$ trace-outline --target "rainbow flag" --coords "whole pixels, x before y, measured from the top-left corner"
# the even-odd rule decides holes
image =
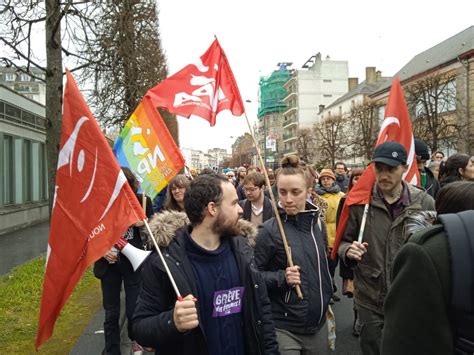
[[[135,174],[140,182],[140,187],[145,193],[153,199],[184,166],[184,159],[179,150],[161,116],[150,100],[147,94],[142,101],[134,111],[121,132],[114,146],[114,152],[118,161],[121,166],[129,167]]]

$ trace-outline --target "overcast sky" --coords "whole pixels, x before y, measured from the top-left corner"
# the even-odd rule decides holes
[[[163,47],[167,55],[170,74],[174,73],[204,53],[216,35],[226,53],[235,76],[243,99],[253,101],[245,107],[250,120],[255,121],[258,104],[258,83],[260,75],[268,75],[275,69],[278,62],[293,62],[293,68],[299,68],[313,55],[321,51],[323,59],[328,55],[335,60],[348,60],[350,77],[359,77],[359,82],[365,79],[365,66],[375,66],[385,76],[392,76],[415,55],[460,32],[473,24],[474,0],[456,0],[448,2],[437,0],[366,0],[312,1],[251,0],[228,1],[206,0],[190,1],[158,0],[160,28]],[[229,148],[237,136],[248,131],[244,117],[238,118],[229,115],[218,120],[216,126],[211,128],[205,120],[180,118],[180,143],[182,147],[204,150],[215,147]]]

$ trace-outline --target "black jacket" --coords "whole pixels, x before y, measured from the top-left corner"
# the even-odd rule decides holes
[[[440,185],[438,181],[434,176],[433,172],[428,168],[425,168],[426,178],[426,182],[424,190],[431,196],[435,199],[440,188]]]
[[[265,279],[272,307],[272,311],[275,327],[299,334],[315,334],[325,322],[325,316],[328,305],[333,292],[332,282],[327,263],[325,237],[323,230],[320,226],[317,207],[308,203],[307,210],[294,216],[288,216],[281,210],[280,214],[288,243],[290,248],[294,265],[300,266],[301,284],[301,290],[303,294],[303,300],[299,299],[295,291],[286,284],[285,275],[285,270],[288,264],[280,232],[275,218],[270,219],[260,226],[255,249],[255,260]]]
[[[205,336],[201,327],[182,333],[177,330],[173,322],[173,310],[176,300],[176,296],[158,255],[155,251],[144,263],[142,275],[142,286],[133,318],[133,328],[135,340],[143,346],[156,348],[156,354],[184,354],[208,354]],[[270,305],[264,281],[254,265],[253,256],[253,251],[243,236],[237,236],[230,239],[231,248],[236,258],[242,284],[245,288],[242,312],[243,327],[242,328],[246,354],[278,354],[278,346],[271,314]],[[177,212],[166,212],[152,219],[152,228],[160,246],[167,245],[161,249],[170,270],[183,297],[189,294],[197,295],[197,289],[191,264],[187,256],[183,238],[187,238],[186,233],[190,233],[190,226],[182,227],[171,236],[171,240],[167,240],[155,230],[163,227],[163,219],[170,219],[176,228],[180,223],[177,219],[185,220],[185,214]]]
[[[269,219],[273,217],[274,217],[273,207],[272,207],[270,199],[264,196],[263,211],[262,221],[264,222]],[[242,218],[248,221],[251,221],[251,217],[252,211],[251,202],[246,199],[242,201],[239,201],[239,204],[243,210],[243,213]]]
[[[336,179],[335,184],[339,186],[341,191],[345,193],[348,191],[349,179],[349,177],[345,175],[336,175]]]
[[[126,256],[120,253],[118,253],[118,262],[112,265],[103,257],[99,259],[94,263],[93,270],[94,275],[98,278],[101,279],[105,277],[109,268],[111,267],[116,268],[123,274],[129,274],[134,272],[132,265]],[[139,227],[130,226],[126,233],[133,234],[133,238],[127,241],[136,248],[143,249],[147,237],[145,233],[142,234]],[[146,196],[146,214],[147,218],[153,217],[153,206],[150,197]],[[143,196],[141,193],[137,193],[136,196],[141,206]]]

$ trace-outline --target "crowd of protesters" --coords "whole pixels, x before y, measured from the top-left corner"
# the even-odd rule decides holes
[[[408,154],[403,145],[396,142],[386,142],[376,147],[369,166],[349,169],[342,161],[317,171],[294,155],[284,157],[278,170],[267,169],[268,187],[263,169],[255,167],[242,167],[220,174],[210,169],[177,175],[170,181],[165,192],[155,199],[153,218],[149,212],[151,201],[146,204],[154,239],[162,249],[168,267],[183,298],[179,301],[162,261],[154,251],[137,272],[127,270],[115,283],[125,282],[125,287],[132,296],[127,302],[127,314],[130,324],[129,337],[134,340],[136,355],[140,352],[139,344],[163,354],[316,354],[317,335],[324,324],[331,304],[340,300],[335,291],[341,286],[342,295],[352,299],[354,303],[353,334],[358,337],[362,354],[462,354],[459,349],[467,349],[474,336],[474,327],[463,334],[450,309],[451,285],[450,255],[445,233],[438,228],[438,215],[474,209],[474,165],[470,156],[460,153],[445,156],[440,150],[431,154],[425,142],[415,138],[415,154],[419,177],[419,186],[409,185],[403,178],[407,168]],[[105,333],[107,354],[116,354],[120,339],[117,333],[117,285],[112,299],[107,283],[115,269],[121,270],[116,253],[111,251],[100,260],[100,265],[111,264],[102,280],[106,316]],[[336,244],[336,232],[347,197],[366,170],[374,168],[375,182],[367,205],[351,204],[340,244]],[[130,291],[130,274],[135,274],[141,291]],[[150,245],[149,236],[143,233],[140,247]],[[337,264],[343,284],[336,286],[335,277]],[[427,243],[422,234],[436,227],[437,234],[431,233]],[[473,268],[470,283],[474,278],[474,260],[469,260]]]

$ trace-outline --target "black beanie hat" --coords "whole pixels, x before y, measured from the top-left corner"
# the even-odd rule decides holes
[[[414,140],[415,146],[415,153],[416,155],[421,157],[421,159],[425,160],[429,160],[430,158],[429,150],[428,147],[425,142],[419,139],[415,138]]]

